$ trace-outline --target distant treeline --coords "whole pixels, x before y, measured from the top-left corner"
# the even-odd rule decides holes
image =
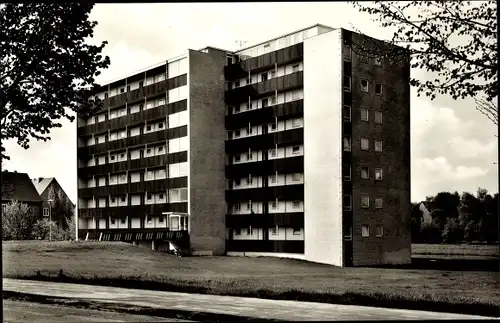
[[[434,196],[428,196],[424,202],[420,203],[412,203],[411,222],[412,243],[468,243],[472,242],[495,243],[499,240],[498,217],[498,193],[491,195],[484,189],[479,188],[476,195],[466,192],[462,193],[461,195],[457,192],[452,193],[448,192],[441,192]]]

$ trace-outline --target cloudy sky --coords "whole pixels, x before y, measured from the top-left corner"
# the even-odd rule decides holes
[[[90,18],[99,22],[95,32],[95,41],[109,41],[104,53],[111,58],[111,64],[98,81],[102,83],[117,78],[124,77],[131,72],[179,55],[188,48],[195,49],[211,46],[232,50],[238,49],[237,41],[246,42],[245,47],[318,23],[330,26],[362,31],[371,36],[382,39],[390,39],[391,35],[389,30],[378,27],[367,14],[359,13],[348,4],[340,2],[302,3],[283,3],[204,3],[98,4],[94,8]],[[416,91],[412,91],[411,105],[412,165],[412,201],[422,200],[428,195],[443,191],[476,191],[478,185],[493,192],[498,192],[497,149],[496,127],[476,110],[472,100],[453,100],[447,97],[439,97],[434,101],[416,96]],[[5,163],[5,169],[28,173],[32,177],[56,177],[74,202],[77,196],[76,167],[76,123],[63,122],[63,127],[52,131],[52,140],[46,143],[33,141],[29,150],[24,150],[11,140],[5,145],[11,160]],[[412,76],[423,75],[423,71],[413,70]]]

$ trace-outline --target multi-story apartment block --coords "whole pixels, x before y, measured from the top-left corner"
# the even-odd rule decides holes
[[[317,25],[235,52],[208,47],[200,51],[189,50],[183,55],[153,68],[102,87],[97,95],[104,100],[104,110],[87,120],[78,119],[78,171],[79,193],[78,206],[80,238],[137,242],[146,241],[156,248],[168,241],[187,247],[195,254],[222,255],[262,255],[291,257],[340,266],[351,266],[410,262],[409,214],[410,210],[410,179],[409,64],[358,55],[351,50],[353,42],[360,40],[361,35],[346,30]]]

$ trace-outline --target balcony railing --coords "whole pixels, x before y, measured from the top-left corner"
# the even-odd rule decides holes
[[[82,188],[78,190],[78,197],[81,198],[101,197],[116,196],[128,194],[134,194],[147,192],[164,191],[174,188],[186,188],[188,184],[188,177],[180,177],[176,178],[172,178],[153,180],[122,184],[102,186],[87,188]]]
[[[88,179],[93,176],[113,174],[114,173],[127,171],[132,172],[136,170],[141,170],[146,168],[150,168],[178,163],[187,162],[187,151],[179,152],[144,158],[135,159],[131,160],[129,155],[128,160],[114,163],[107,163],[100,165],[79,167],[78,172],[78,176],[82,179]]]
[[[124,149],[131,146],[135,146],[158,142],[187,136],[187,126],[182,126],[178,127],[149,133],[112,141],[109,141],[95,145],[87,146],[78,148],[78,158],[86,160],[92,155],[106,152],[116,150]]]
[[[291,157],[276,159],[266,160],[228,165],[225,166],[225,170],[226,178],[231,179],[237,179],[245,177],[247,175],[252,174],[252,176],[263,176],[272,175],[277,172],[282,174],[295,173],[300,173],[304,171],[304,156],[297,156],[295,157]],[[267,154],[267,151],[262,152]]]
[[[295,212],[291,213],[270,213],[262,214],[264,213],[244,214],[226,214],[226,228],[248,228],[250,225],[254,228],[268,228],[275,227],[276,225],[284,227],[304,227],[304,212]]]
[[[132,242],[133,241],[161,241],[184,242],[189,241],[189,235],[187,230],[177,231],[172,231],[167,228],[145,229],[78,229],[78,236],[80,240],[89,240],[112,241]]]
[[[255,99],[267,96],[277,91],[279,92],[297,89],[303,87],[303,72],[299,71],[294,73],[270,79],[266,81],[247,85],[233,89],[227,89],[225,93],[225,99],[226,103],[232,105],[248,101],[248,98]]]
[[[188,202],[179,202],[177,203],[154,204],[148,205],[143,205],[119,207],[98,208],[90,209],[78,209],[78,218],[90,218],[94,217],[98,218],[107,217],[145,217],[146,215],[159,216],[166,212],[188,213]]]
[[[303,128],[297,128],[288,130],[275,132],[261,135],[251,136],[235,140],[226,140],[225,145],[225,153],[232,155],[244,152],[248,152],[249,149],[254,150],[265,150],[284,145],[299,144],[303,143]]]
[[[240,129],[249,125],[247,124],[268,124],[274,122],[278,119],[278,121],[294,117],[303,116],[303,100],[295,100],[297,101],[288,102],[263,108],[250,110],[245,112],[227,115],[225,118],[225,125],[227,130]]]
[[[239,201],[266,201],[278,199],[283,200],[303,200],[304,196],[304,184],[293,184],[289,185],[285,185],[262,187],[243,189],[233,190],[225,190],[225,196],[226,202],[233,203]]]
[[[87,136],[106,132],[107,134],[108,129],[112,131],[129,127],[129,128],[140,125],[144,125],[144,121],[165,117],[170,114],[171,114],[187,110],[187,99],[169,104],[160,106],[150,109],[139,111],[139,112],[96,123],[87,125],[79,126],[77,132],[77,136]]]
[[[293,253],[304,254],[304,241],[296,240],[227,240],[226,245],[227,251],[240,252],[265,252],[288,253]]]
[[[247,77],[249,71],[253,74],[274,68],[275,64],[279,66],[301,60],[303,59],[303,43],[299,43],[279,50],[268,53],[242,61],[241,62],[229,65],[224,68],[224,72],[226,80],[234,80]]]

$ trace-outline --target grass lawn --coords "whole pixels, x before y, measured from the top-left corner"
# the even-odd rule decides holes
[[[181,258],[118,242],[49,242],[29,241],[25,242],[6,242],[2,243],[3,259],[3,276],[10,278],[35,278],[36,271],[40,271],[42,276],[56,277],[61,268],[67,277],[66,281],[88,283],[120,285],[127,283],[129,287],[139,288],[280,299],[296,299],[309,301],[420,309],[489,315],[493,312],[500,313],[500,274],[495,272],[449,271],[369,268],[342,268],[289,259],[224,257],[193,257]]]

